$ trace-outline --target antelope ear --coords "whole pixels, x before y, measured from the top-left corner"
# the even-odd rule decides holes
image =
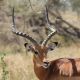
[[[54,49],[58,44],[58,42],[54,42],[48,46],[48,51],[50,51],[54,50]]]

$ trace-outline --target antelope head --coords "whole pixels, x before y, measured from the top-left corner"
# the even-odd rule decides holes
[[[48,41],[52,38],[52,35],[53,37],[56,33],[56,30],[52,27],[50,25],[48,21],[48,14],[47,16],[47,20],[48,28],[52,31],[44,41],[40,44],[34,39],[30,36],[27,34],[20,32],[16,29],[14,18],[14,9],[13,7],[12,17],[12,21],[13,23],[12,28],[12,32],[17,35],[21,36],[31,41],[33,45],[31,45],[29,46],[29,50],[32,51],[32,52],[34,55],[33,61],[36,62],[37,65],[40,66],[44,66],[42,67],[47,68],[48,67],[50,63],[48,62],[46,58],[47,58],[47,55],[48,51],[53,50],[55,50],[53,49],[57,46],[58,42],[54,42],[54,44],[52,45],[47,46]],[[24,44],[26,48],[27,44],[27,43]]]

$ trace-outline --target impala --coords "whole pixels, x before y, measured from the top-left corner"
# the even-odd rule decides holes
[[[47,55],[48,51],[53,50],[54,50],[54,49],[57,45],[59,43],[55,42],[53,43],[55,44],[48,46],[47,45],[48,41],[56,34],[56,30],[51,27],[47,27],[52,31],[44,41],[40,44],[30,36],[24,33],[18,31],[15,26],[14,15],[14,10],[13,8],[12,20],[13,18],[12,32],[17,35],[21,36],[28,39],[29,40],[34,44],[32,45],[31,46],[30,44],[29,49],[32,51],[33,55],[34,71],[39,80],[80,80],[80,59],[64,58],[60,58],[52,61],[48,61],[47,59]],[[27,45],[27,43],[25,43],[25,48]],[[50,26],[50,24],[47,25]]]

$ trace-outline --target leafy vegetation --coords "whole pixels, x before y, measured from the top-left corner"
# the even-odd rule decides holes
[[[4,62],[4,58],[6,55],[4,52],[3,55],[1,58],[2,70],[2,80],[8,80],[8,74],[7,65],[5,61]]]

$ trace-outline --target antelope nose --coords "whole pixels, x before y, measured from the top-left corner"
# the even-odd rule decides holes
[[[48,64],[49,62],[45,57],[43,61],[45,63],[43,64]]]
[[[50,63],[46,61],[46,62],[43,63],[46,65],[48,65]]]
[[[48,68],[50,64],[48,63],[50,62],[44,62],[44,63],[43,67],[46,68]]]

